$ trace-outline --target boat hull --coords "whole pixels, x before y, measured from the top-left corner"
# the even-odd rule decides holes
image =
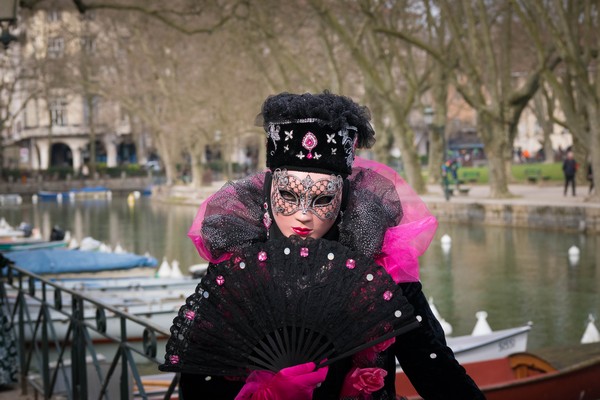
[[[569,400],[595,400],[600,399],[600,356],[598,352],[599,347],[597,343],[593,346],[581,345],[588,353],[588,358],[557,370],[549,363],[529,353],[518,353],[504,358],[472,363],[463,364],[467,372],[473,379],[484,393],[487,400]],[[398,395],[404,396],[409,400],[421,399],[412,386],[404,373],[398,372],[396,376],[396,390]]]
[[[453,351],[457,359],[461,364],[494,359],[505,357],[511,354],[525,351],[527,347],[528,334],[531,329],[530,325],[525,326],[495,331],[489,334],[477,336],[464,336],[452,338],[447,338],[447,344]]]

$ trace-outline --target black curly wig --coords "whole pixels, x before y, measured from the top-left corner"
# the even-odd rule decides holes
[[[282,93],[268,97],[263,104],[261,113],[257,116],[256,125],[264,127],[266,131],[270,123],[281,121],[296,120],[307,118],[319,119],[319,123],[325,124],[335,132],[350,125],[358,129],[357,148],[370,148],[375,142],[375,133],[370,123],[371,116],[367,107],[357,104],[350,98],[325,91],[317,94],[306,93],[302,94]]]

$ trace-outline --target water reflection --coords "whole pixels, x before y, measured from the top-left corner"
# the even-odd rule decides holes
[[[427,295],[434,297],[437,308],[444,318],[453,324],[455,335],[470,333],[476,321],[475,314],[478,310],[486,310],[489,314],[488,321],[494,330],[524,324],[531,320],[534,324],[530,336],[530,348],[562,344],[578,343],[585,329],[588,312],[597,315],[600,311],[600,274],[597,269],[597,256],[594,250],[598,245],[599,237],[524,229],[512,229],[441,224],[435,239],[429,250],[422,258],[422,277]],[[568,250],[573,244],[582,250],[578,265],[571,266],[568,260]],[[453,239],[449,254],[444,254],[440,239],[445,232]]]
[[[427,296],[432,297],[442,317],[453,325],[455,335],[470,334],[476,322],[475,313],[480,310],[488,311],[488,321],[493,329],[501,329],[533,322],[529,345],[530,349],[547,346],[579,343],[590,313],[600,320],[600,274],[597,267],[600,257],[595,250],[599,245],[600,237],[522,229],[441,224],[428,252],[421,259],[424,288]],[[147,252],[159,259],[178,260],[184,273],[189,266],[202,261],[186,234],[196,211],[196,207],[157,203],[148,198],[137,199],[133,206],[129,206],[125,198],[116,197],[110,202],[103,200],[57,203],[26,204],[19,207],[1,208],[0,213],[12,226],[27,221],[40,228],[44,237],[49,237],[52,227],[58,225],[67,230],[80,242],[87,235],[115,247],[118,243],[127,250],[142,254]],[[571,265],[568,259],[568,249],[575,244],[580,250],[580,258],[577,264]],[[448,234],[452,240],[450,248],[444,251],[440,240],[443,234]]]

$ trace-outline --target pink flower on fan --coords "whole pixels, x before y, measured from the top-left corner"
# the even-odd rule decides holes
[[[341,397],[355,397],[369,395],[383,388],[384,384],[384,378],[388,375],[386,370],[379,368],[355,368],[349,372],[345,379],[342,390]]]

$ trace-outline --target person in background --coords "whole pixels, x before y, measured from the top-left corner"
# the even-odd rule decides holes
[[[587,174],[587,178],[589,182],[589,189],[588,194],[592,194],[592,193],[594,189],[593,172],[592,168],[591,159],[588,164]]]
[[[569,150],[563,163],[562,169],[564,174],[565,181],[564,192],[564,196],[567,196],[568,188],[570,184],[572,188],[572,195],[576,197],[576,187],[575,178],[578,167],[578,165],[571,150]]]
[[[389,273],[413,307],[420,323],[419,327],[366,354],[352,356],[334,363],[325,371],[304,364],[283,369],[269,381],[260,384],[233,377],[206,376],[181,368],[180,394],[183,400],[199,398],[222,399],[347,399],[395,399],[396,358],[420,395],[426,399],[484,399],[483,395],[446,344],[443,330],[433,314],[424,294],[419,278],[418,257],[426,250],[437,228],[437,221],[417,195],[395,171],[385,165],[355,157],[355,149],[371,147],[375,140],[368,109],[345,97],[326,92],[317,94],[297,94],[283,93],[266,98],[256,122],[265,129],[267,140],[267,171],[228,184],[201,205],[188,234],[202,257],[215,264],[250,243],[264,242],[282,237],[321,238],[335,241],[374,260]],[[185,321],[189,313],[180,312],[173,325],[164,363],[173,371],[173,356],[178,348],[185,349],[175,359],[176,365],[182,365],[181,358],[190,353],[185,337],[194,334],[194,322]],[[359,385],[361,371],[374,372],[368,385]],[[185,304],[195,304],[194,293]]]

